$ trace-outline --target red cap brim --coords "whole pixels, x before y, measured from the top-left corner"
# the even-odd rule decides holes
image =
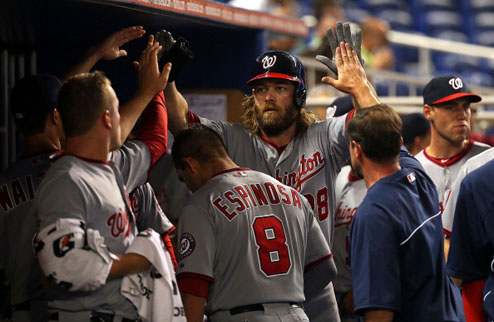
[[[291,81],[299,82],[300,84],[301,80],[299,78],[292,76],[280,73],[266,72],[268,73],[264,73],[260,74],[253,78],[247,81],[246,84],[248,85],[252,82],[260,79],[271,78],[283,79]]]
[[[450,95],[435,101],[431,103],[434,104],[438,104],[450,101],[463,97],[468,97],[470,100],[470,102],[479,102],[483,99],[478,95],[477,95],[469,93],[457,93]]]

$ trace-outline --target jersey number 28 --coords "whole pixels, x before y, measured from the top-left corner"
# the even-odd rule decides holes
[[[253,227],[255,235],[256,243],[258,247],[258,256],[261,270],[268,276],[269,276],[287,273],[291,265],[289,252],[282,223],[278,218],[273,215],[269,215],[264,217],[258,217],[254,220]]]

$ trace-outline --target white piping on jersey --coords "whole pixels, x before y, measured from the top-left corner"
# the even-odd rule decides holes
[[[487,292],[485,296],[483,298],[483,302],[485,302],[486,298],[489,296],[492,291],[491,289],[491,291]]]
[[[431,217],[426,220],[421,224],[412,232],[408,238],[403,241],[400,245],[401,246],[407,242],[417,231],[429,221],[438,216],[442,214],[441,213],[440,210],[437,214]]]

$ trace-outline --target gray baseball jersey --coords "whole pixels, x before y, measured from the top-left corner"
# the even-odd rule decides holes
[[[461,183],[463,180],[469,173],[482,166],[486,163],[494,159],[494,148],[490,148],[466,161],[464,165],[461,168],[453,185],[449,198],[445,203],[445,208],[442,216],[443,222],[443,227],[444,231],[447,235],[451,235],[453,224],[455,212],[456,204],[459,193]]]
[[[170,153],[165,153],[165,155],[153,165],[149,182],[155,191],[156,197],[161,207],[169,219],[174,223],[178,222],[178,218],[185,203],[190,194],[189,190],[185,184],[179,180],[174,167],[172,158]]]
[[[319,122],[308,128],[306,132],[296,136],[285,148],[281,149],[258,135],[251,135],[247,129],[241,125],[218,121],[214,121],[196,117],[194,121],[199,121],[203,124],[215,130],[222,138],[227,148],[228,153],[235,163],[268,174],[283,183],[295,189],[307,198],[314,212],[328,244],[332,247],[333,235],[333,223],[335,204],[334,182],[337,174],[349,158],[348,140],[345,133],[345,117],[330,118],[324,121]]]
[[[86,227],[99,231],[110,251],[119,254],[123,254],[133,239],[136,233],[135,219],[128,202],[123,196],[123,192],[126,188],[132,190],[145,182],[152,158],[147,147],[142,141],[135,140],[126,142],[124,146],[112,156],[113,167],[108,163],[83,159],[75,156],[65,155],[59,158],[51,167],[41,183],[35,199],[37,214],[41,229],[61,218],[74,218],[82,221]],[[114,278],[106,281],[105,285],[91,292],[70,292],[58,287],[49,289],[53,300],[49,302],[50,307],[68,311],[101,311],[115,314],[130,318],[137,318],[136,311],[132,304],[119,293],[122,278]]]
[[[44,293],[41,281],[41,274],[32,250],[32,240],[37,228],[36,214],[32,210],[34,199],[39,183],[55,157],[59,155],[60,151],[50,151],[42,154],[21,158],[6,169],[0,178],[0,259],[11,287],[11,305],[19,304],[29,300],[43,297]]]
[[[333,250],[334,258],[338,273],[337,277],[334,281],[334,287],[336,292],[341,293],[346,293],[352,289],[352,276],[349,258],[349,234],[350,228],[354,215],[367,192],[367,188],[364,180],[355,176],[351,175],[351,167],[348,165],[343,167],[336,179],[335,187],[337,208],[335,214],[335,240]]]
[[[143,231],[149,228],[151,228],[160,234],[167,233],[172,231],[176,228],[170,221],[162,210],[157,200],[153,189],[149,183],[145,183],[130,193],[130,198],[132,209],[136,217],[136,223],[138,231]]]
[[[472,157],[490,148],[487,144],[469,140],[464,150],[459,154],[453,157],[446,159],[439,159],[428,155],[425,149],[420,152],[415,156],[423,166],[425,170],[436,186],[441,213],[444,211],[444,201],[448,199],[451,192],[451,189],[460,169],[465,162]]]
[[[216,175],[192,195],[184,207],[179,224],[180,248],[178,278],[180,286],[182,278],[191,277],[198,278],[210,283],[206,310],[207,314],[240,306],[252,304],[280,302],[304,302],[303,270],[326,260],[330,260],[331,254],[321,230],[314,219],[314,215],[307,201],[296,191],[265,174],[244,168],[236,168]]]

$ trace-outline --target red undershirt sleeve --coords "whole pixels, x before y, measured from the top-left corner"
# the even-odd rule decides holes
[[[151,158],[151,166],[165,153],[167,148],[168,128],[168,121],[164,93],[161,92],[155,96],[142,113],[141,120],[141,125],[138,137],[139,140],[146,144],[150,152]]]
[[[180,274],[177,276],[177,280],[180,292],[191,294],[200,297],[208,297],[208,291],[211,281],[206,279],[205,277],[193,275],[185,273],[186,274]]]

